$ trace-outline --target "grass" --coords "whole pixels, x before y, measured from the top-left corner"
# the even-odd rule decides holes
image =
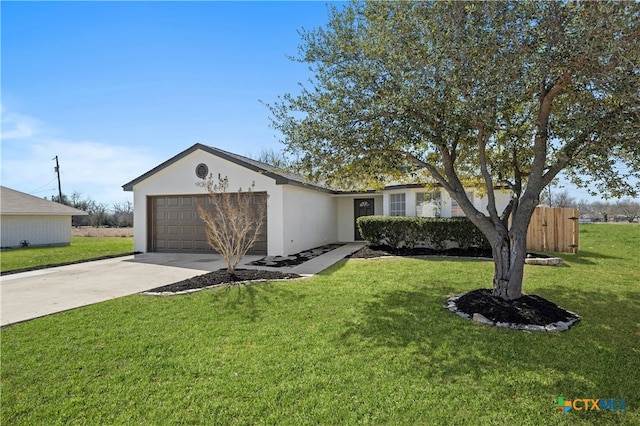
[[[565,267],[526,266],[525,290],[547,298],[581,315],[583,320],[568,333],[542,334],[492,328],[465,321],[442,307],[448,295],[489,286],[493,267],[490,261],[410,259],[348,260],[313,278],[291,282],[276,282],[214,289],[177,297],[130,296],[2,328],[1,405],[3,424],[416,424],[535,425],[640,424],[640,269],[638,264],[640,226],[582,225],[580,254],[564,255]],[[572,399],[626,398],[626,411],[570,411],[566,414],[552,408],[559,397]]]
[[[33,247],[4,250],[0,253],[0,272],[6,272],[19,269],[38,267],[49,265],[72,262],[100,257],[130,253],[133,251],[133,237],[127,237],[115,238],[113,237],[73,237],[70,246],[54,247]]]

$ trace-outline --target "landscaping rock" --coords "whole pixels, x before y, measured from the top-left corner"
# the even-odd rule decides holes
[[[474,313],[472,319],[474,321],[483,324],[490,325],[494,325],[494,322],[488,319],[481,314],[479,313]]]
[[[509,301],[493,296],[490,289],[480,289],[465,294],[452,296],[447,299],[446,308],[460,316],[483,324],[532,332],[556,332],[568,330],[581,319],[577,314],[563,309],[545,299],[535,295],[524,295],[518,299]]]
[[[562,258],[553,257],[545,258],[531,258],[527,257],[525,260],[525,263],[531,265],[555,266],[561,266],[563,262]]]

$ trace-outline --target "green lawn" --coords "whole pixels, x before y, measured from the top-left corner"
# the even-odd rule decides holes
[[[5,272],[18,269],[44,266],[90,259],[99,257],[129,253],[133,251],[133,237],[73,237],[71,245],[60,247],[40,247],[18,248],[7,250],[3,250],[0,254],[0,272]]]
[[[2,329],[1,400],[2,424],[384,424],[535,425],[640,424],[640,226],[582,225],[579,255],[564,255],[565,267],[526,266],[525,292],[539,294],[582,316],[582,322],[566,333],[542,334],[491,328],[466,321],[444,309],[446,296],[489,285],[493,266],[491,262],[427,259],[344,260],[319,276],[303,280],[221,288],[175,297],[131,296],[26,322]],[[566,414],[554,409],[557,398],[571,399],[626,398],[625,411],[570,411]]]

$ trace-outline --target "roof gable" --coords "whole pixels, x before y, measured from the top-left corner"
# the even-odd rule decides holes
[[[306,188],[328,192],[334,192],[329,189],[316,185],[305,182],[305,179],[301,176],[289,173],[278,171],[272,166],[268,164],[213,147],[197,143],[135,179],[123,185],[123,191],[132,191],[135,185],[149,178],[164,169],[171,166],[181,159],[198,150],[201,150],[235,164],[246,168],[252,171],[274,179],[277,185],[287,184],[299,186]]]
[[[80,215],[87,215],[88,213],[78,209],[55,202],[47,200],[18,191],[0,185],[0,214],[5,215],[67,215],[71,216]]]

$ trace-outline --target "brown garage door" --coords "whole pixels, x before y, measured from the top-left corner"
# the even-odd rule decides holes
[[[149,223],[150,233],[149,243],[152,251],[164,252],[197,252],[212,251],[211,247],[208,245],[204,225],[197,212],[196,203],[205,201],[207,196],[181,195],[179,196],[166,196],[150,197],[148,209],[150,213]],[[249,253],[266,255],[267,243],[266,217],[262,234]],[[266,204],[266,194],[255,193],[256,202]]]

